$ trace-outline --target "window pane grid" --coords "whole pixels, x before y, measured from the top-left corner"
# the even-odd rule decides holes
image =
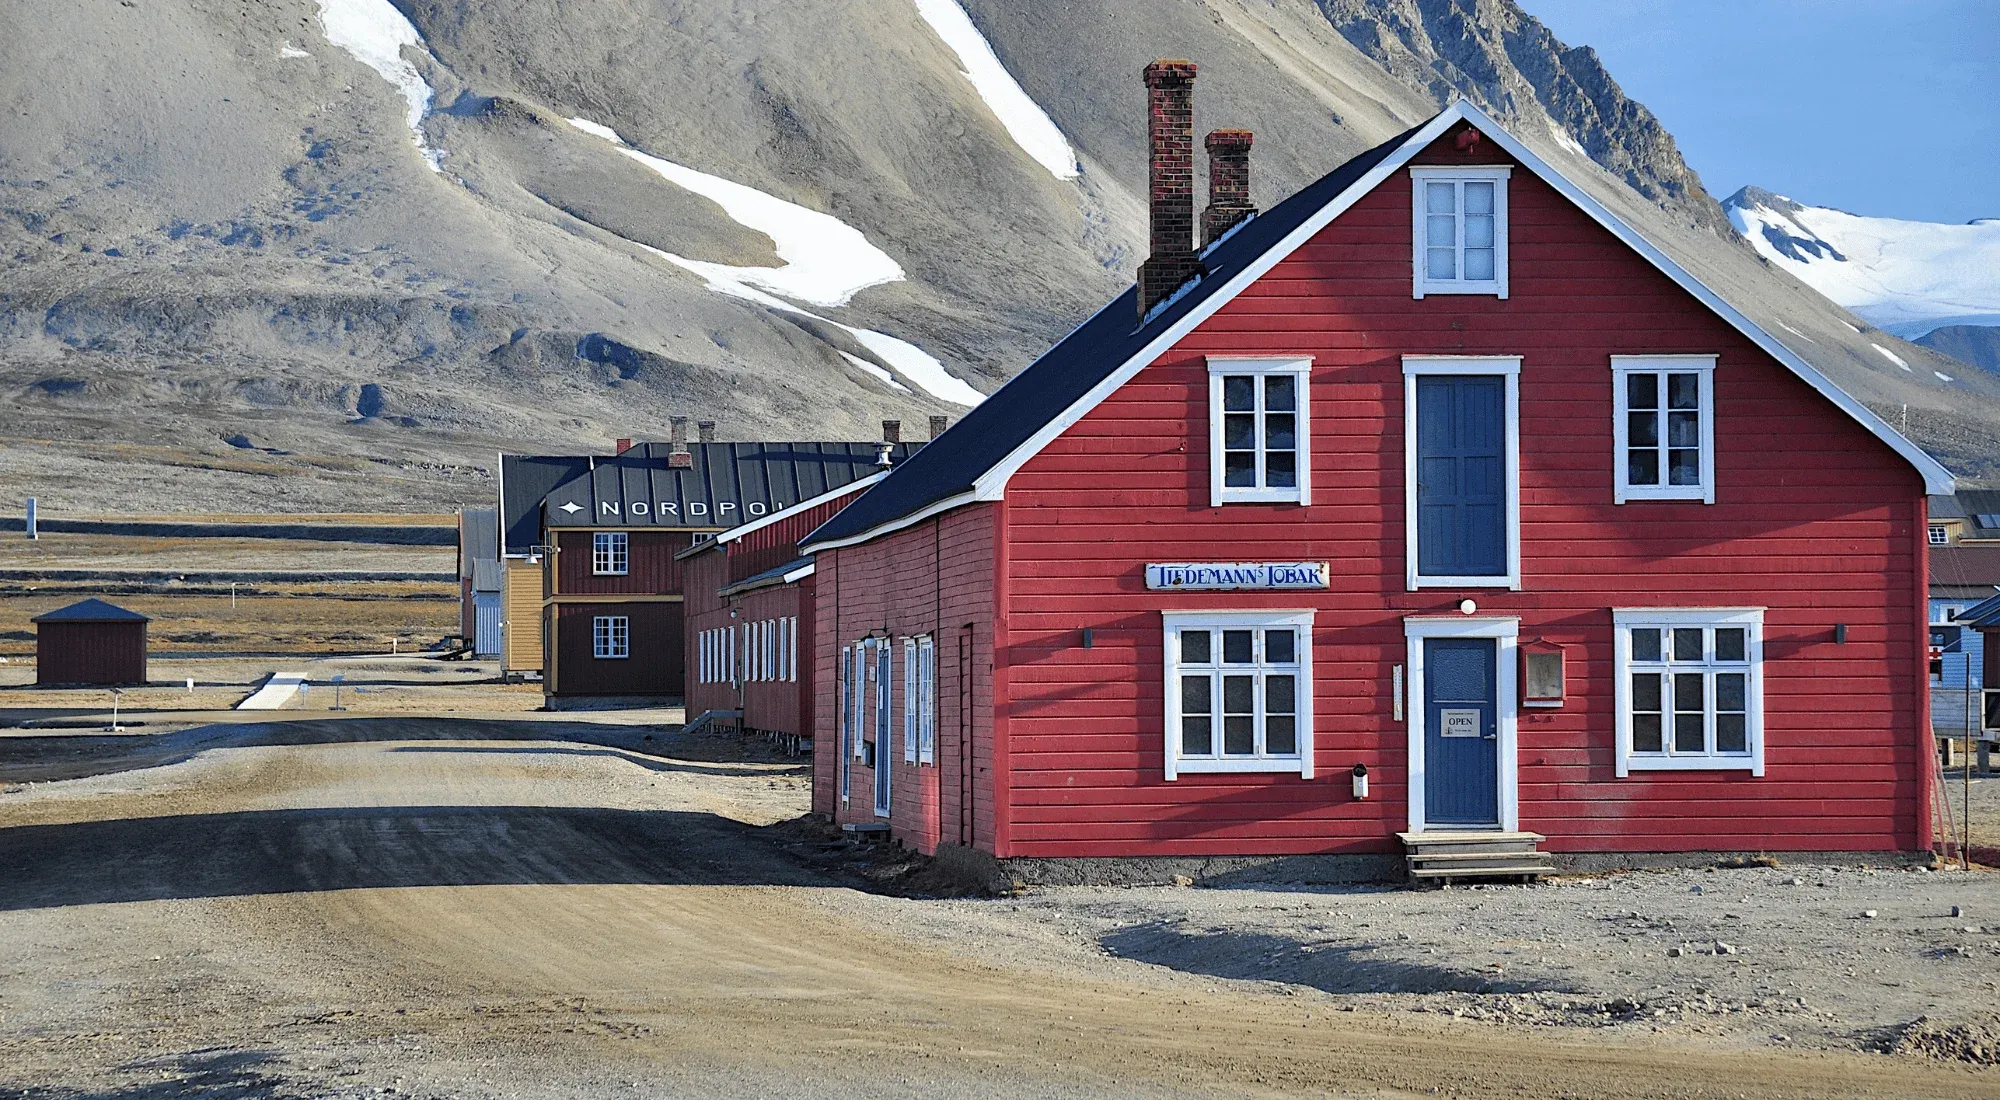
[[[627,532],[595,532],[593,539],[592,571],[594,575],[628,575],[629,545]]]
[[[1703,392],[1705,385],[1703,372],[1682,370],[1621,370],[1617,389],[1624,406],[1620,423],[1624,432],[1623,487],[1668,496],[1687,496],[1704,490],[1708,421],[1713,414]]]
[[[597,659],[623,659],[629,657],[629,618],[625,616],[598,616],[593,618],[593,656]]]
[[[1299,660],[1301,646],[1296,626],[1243,628],[1186,627],[1176,632],[1179,727],[1176,740],[1181,758],[1224,760],[1298,759],[1300,755],[1299,695],[1302,670]]]
[[[1748,626],[1626,626],[1625,631],[1629,677],[1626,712],[1630,733],[1630,752],[1635,756],[1673,759],[1738,758],[1750,755],[1749,722],[1752,692]]]

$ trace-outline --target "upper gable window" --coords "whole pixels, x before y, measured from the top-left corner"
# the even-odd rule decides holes
[[[1621,504],[1636,500],[1687,500],[1715,503],[1714,356],[1613,356],[1614,501]]]
[[[1275,502],[1310,503],[1308,389],[1312,359],[1209,357],[1211,504],[1216,507],[1228,502]]]
[[[1510,170],[1506,167],[1412,169],[1414,217],[1414,297],[1420,299],[1429,294],[1489,294],[1507,298],[1507,182]]]

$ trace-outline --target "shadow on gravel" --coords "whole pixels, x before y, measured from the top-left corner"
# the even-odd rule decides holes
[[[86,1090],[38,1085],[6,1090],[8,1095],[37,1100],[161,1100],[196,1096],[212,1100],[299,1100],[317,1094],[289,1087],[284,1079],[266,1071],[278,1061],[277,1055],[267,1051],[209,1050],[127,1064],[121,1068],[129,1072],[143,1072],[153,1080],[105,1089]]]
[[[1188,929],[1172,923],[1156,922],[1117,930],[1101,937],[1100,943],[1117,956],[1186,972],[1232,979],[1273,981],[1306,986],[1337,994],[1466,992],[1483,993],[1572,992],[1550,983],[1495,978],[1479,973],[1373,956],[1368,945],[1300,941],[1264,933]]]
[[[513,885],[826,885],[826,880],[789,862],[754,839],[754,828],[708,813],[594,808],[421,806],[306,809],[140,818],[0,829],[0,911],[125,902],[398,887]]]
[[[583,721],[514,722],[488,719],[373,717],[212,724],[156,735],[0,736],[0,782],[41,782],[72,779],[170,765],[217,748],[401,741],[533,740],[577,742],[643,751],[667,746],[674,739],[664,728]]]
[[[735,777],[769,777],[779,773],[768,767],[732,767],[720,764],[656,757],[605,747],[566,747],[550,746],[516,747],[466,745],[462,746],[400,746],[389,751],[400,753],[489,754],[516,755],[562,755],[619,759],[654,772],[689,772],[714,776]]]

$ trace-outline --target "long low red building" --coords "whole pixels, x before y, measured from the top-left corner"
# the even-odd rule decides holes
[[[1751,263],[1719,272],[1657,244],[1610,176],[1562,170],[1465,101],[1356,158],[1266,213],[1248,209],[1248,134],[1211,134],[1211,196],[1201,249],[1193,247],[1191,63],[1150,65],[1153,251],[1135,286],[815,532],[816,809],[846,823],[879,823],[924,852],[955,845],[1011,860],[1157,857],[1164,861],[1294,857],[1286,872],[1306,877],[1507,869],[1702,852],[1915,853],[1931,847],[1925,654],[1925,494],[1951,491],[1952,475],[1827,377],[1866,365],[1836,317],[1770,317]]]

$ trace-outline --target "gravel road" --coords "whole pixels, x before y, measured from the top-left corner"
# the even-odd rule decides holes
[[[240,724],[197,755],[166,765],[0,787],[0,1088],[35,1097],[576,1096],[1054,1097],[1383,1096],[1827,1096],[1994,1096],[2000,1071],[1943,1059],[1847,1050],[1863,1017],[1901,1024],[1927,1010],[1939,1021],[1993,999],[1991,936],[1952,932],[1932,911],[1949,900],[2000,926],[2000,893],[1984,877],[1770,869],[1607,878],[1550,888],[1436,892],[1247,890],[1058,890],[1000,899],[941,901],[874,895],[789,859],[761,828],[796,816],[806,796],[804,772],[625,726],[379,717],[285,722],[281,735]],[[1854,970],[1847,994],[1874,1008],[1844,1015],[1825,973]],[[1677,1007],[1705,995],[1726,1006],[1719,1014]],[[1615,995],[1632,1000],[1632,1011],[1588,1008]],[[1704,954],[1720,938],[1739,953]],[[1972,954],[1928,958],[1947,944]]]

